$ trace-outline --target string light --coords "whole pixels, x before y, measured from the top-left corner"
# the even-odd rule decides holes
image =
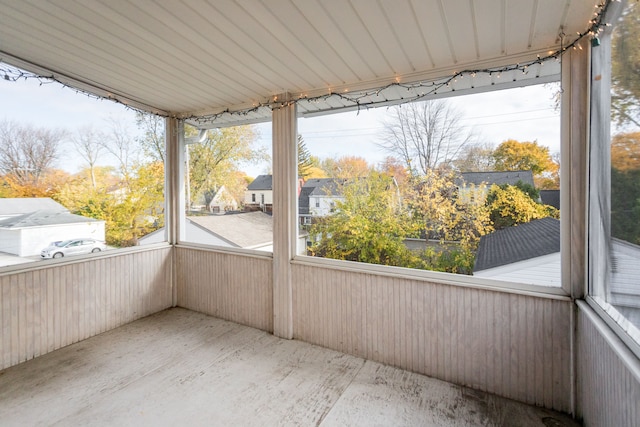
[[[252,108],[232,111],[229,108],[217,113],[208,115],[196,115],[179,118],[202,124],[211,124],[227,116],[234,117],[246,117],[264,109],[275,110],[291,106],[299,102],[307,102],[315,104],[335,98],[350,106],[357,107],[358,111],[362,108],[370,108],[389,101],[382,94],[389,90],[405,89],[416,94],[399,98],[404,102],[417,101],[431,95],[436,95],[443,87],[455,92],[453,84],[467,76],[474,78],[479,75],[487,75],[491,77],[495,74],[498,79],[505,73],[517,71],[527,74],[529,67],[537,65],[541,67],[548,61],[552,60],[557,61],[568,50],[583,49],[579,42],[586,37],[590,38],[592,47],[600,46],[599,35],[603,28],[612,25],[602,21],[607,9],[612,2],[617,2],[621,0],[607,0],[603,3],[595,6],[594,17],[588,23],[588,29],[583,32],[577,32],[577,37],[571,44],[564,45],[565,33],[561,32],[561,47],[556,51],[549,52],[544,56],[537,55],[536,59],[530,61],[508,66],[479,69],[468,69],[454,72],[452,75],[430,81],[422,81],[414,83],[401,83],[401,76],[396,76],[393,82],[374,90],[355,92],[344,89],[342,93],[329,88],[327,94],[309,97],[308,94],[300,94],[295,100],[283,101],[278,101],[278,96],[273,96],[264,102],[253,102]],[[4,79],[10,81],[26,80],[31,79],[38,81],[40,85],[56,82],[79,93],[94,99],[107,99],[123,105],[128,109],[140,112],[147,113],[130,105],[123,99],[119,99],[113,95],[101,96],[67,85],[53,75],[40,75],[24,71],[14,67],[4,64],[0,57],[0,74],[4,74]],[[155,112],[156,115],[166,117],[168,115]],[[382,96],[383,100],[377,100]],[[475,87],[472,83],[471,88]]]

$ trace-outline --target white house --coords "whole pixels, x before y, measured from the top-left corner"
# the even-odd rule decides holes
[[[341,182],[333,178],[312,178],[305,182],[301,189],[298,200],[300,224],[311,224],[313,217],[320,217],[328,215],[335,210],[336,202],[340,201],[344,199],[340,191]]]
[[[23,257],[39,255],[41,250],[52,242],[70,239],[70,238],[85,237],[105,241],[105,225],[104,221],[72,214],[67,211],[55,211],[39,210],[34,212],[7,218],[0,220],[0,251]]]
[[[258,175],[251,184],[249,184],[245,193],[244,206],[250,210],[261,210],[265,212],[269,212],[272,210],[273,202],[273,192],[272,175]]]
[[[214,213],[227,211],[232,210],[237,210],[238,206],[238,203],[233,196],[229,193],[224,185],[223,185],[218,188],[210,202],[207,205],[207,210]]]

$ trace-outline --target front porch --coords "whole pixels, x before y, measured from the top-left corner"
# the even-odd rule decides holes
[[[262,331],[181,308],[172,308],[155,314],[10,368],[0,372],[0,419],[3,426],[46,425],[284,425],[361,426],[384,425],[417,425],[466,426],[470,425],[569,426],[577,425],[569,416],[474,390],[295,340],[284,340]]]

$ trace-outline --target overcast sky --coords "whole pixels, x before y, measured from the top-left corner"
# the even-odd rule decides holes
[[[552,98],[557,86],[541,85],[453,98],[448,99],[464,116],[462,123],[472,129],[479,140],[488,142],[495,146],[507,139],[515,139],[521,141],[538,141],[541,145],[548,146],[552,153],[559,151],[560,130],[559,111],[554,110]],[[54,83],[41,85],[35,80],[12,82],[0,79],[0,119],[54,128],[64,128],[74,132],[81,127],[91,125],[99,129],[107,127],[107,119],[112,118],[124,121],[131,129],[132,134],[136,133],[134,112],[108,100],[96,100]],[[311,153],[320,157],[362,156],[375,165],[387,155],[375,145],[383,128],[388,109],[383,107],[375,109],[344,113],[299,120],[298,129]],[[71,172],[76,172],[83,166],[71,147],[66,148],[57,166]],[[271,147],[271,127],[269,123],[256,125],[261,135],[259,143]],[[268,171],[268,165],[254,165],[245,169],[252,176]]]

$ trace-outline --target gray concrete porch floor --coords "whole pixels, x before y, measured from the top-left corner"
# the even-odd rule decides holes
[[[261,331],[183,309],[170,309],[18,365],[0,372],[0,426],[54,425],[59,426],[111,425],[120,426],[383,426],[577,426],[568,416],[516,402],[294,340],[283,340]]]

